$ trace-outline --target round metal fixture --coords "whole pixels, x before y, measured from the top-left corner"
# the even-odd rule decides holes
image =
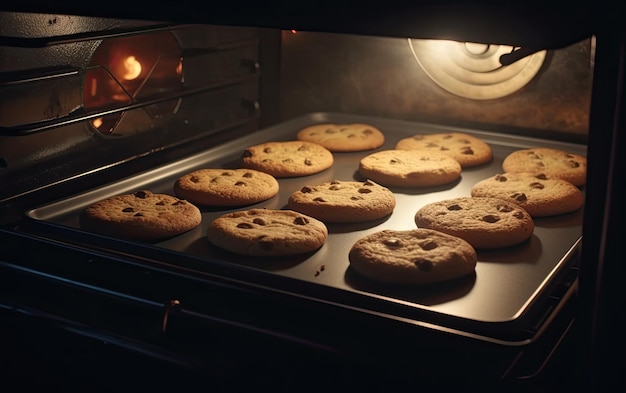
[[[546,50],[533,53],[507,66],[503,66],[500,62],[500,57],[515,51],[515,47],[504,45],[485,44],[440,40],[425,40],[409,39],[409,45],[417,62],[430,78],[441,87],[449,92],[462,97],[479,100],[483,100],[499,98],[509,95],[519,90],[532,80],[542,67],[546,56]]]

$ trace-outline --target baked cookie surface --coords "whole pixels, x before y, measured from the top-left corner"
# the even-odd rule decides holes
[[[313,251],[321,247],[325,243],[328,236],[328,230],[324,223],[314,218],[301,213],[290,210],[256,209],[249,209],[224,214],[211,222],[207,230],[207,238],[213,245],[238,254],[254,256],[280,256],[301,254]]]
[[[297,134],[297,139],[317,143],[323,146],[332,152],[350,152],[370,150],[377,148],[383,145],[385,140],[384,134],[377,128],[369,124],[357,123],[339,124],[325,123],[312,125],[301,129]]]
[[[211,206],[239,206],[257,203],[271,198],[279,192],[279,183],[272,175],[252,169],[225,169],[209,168],[207,169],[200,169],[186,174],[177,179],[174,185],[174,190],[177,196],[198,205]]]
[[[82,211],[80,218],[80,228],[93,232],[132,240],[153,241],[172,237],[188,231],[200,225],[202,218],[200,210],[192,203],[167,194],[156,194],[146,190],[141,190],[131,194],[117,195],[92,204]]]
[[[578,154],[570,153],[564,150],[549,148],[529,148],[514,151],[505,157],[502,163],[502,168],[504,172],[528,172],[541,173],[550,178],[559,178],[570,182],[577,186],[582,186],[586,183],[587,161],[586,157]]]
[[[375,152],[360,159],[358,171],[362,176],[384,186],[417,187],[433,186],[446,184],[458,179],[461,173],[462,168],[458,161],[446,154],[434,151],[418,150],[401,150],[394,149]]]
[[[473,136],[465,133],[454,132],[448,133],[418,134],[399,140],[394,148],[404,150],[425,149],[431,151],[436,151],[447,154],[458,161],[462,167],[470,167],[488,163],[493,159],[493,153],[490,145],[479,138]]]
[[[242,163],[245,168],[254,169],[265,172],[277,178],[306,176],[320,172],[331,167],[334,161],[332,153],[324,147],[316,143],[305,141],[272,141],[251,146],[245,149],[241,157]]]
[[[420,228],[416,229],[400,231],[396,230],[384,230],[365,236],[354,243],[349,252],[349,264],[356,272],[369,279],[386,283],[415,285],[428,284],[446,281],[461,277],[474,272],[477,261],[477,255],[475,249],[463,239],[434,230]]]
[[[475,197],[494,197],[504,199],[517,204],[524,208],[531,216],[536,217],[551,216],[573,212],[583,207],[584,197],[580,189],[568,181],[557,178],[548,178],[542,174],[524,172],[498,174],[478,182],[471,188],[471,195]]]
[[[363,182],[353,181],[335,181],[314,185],[307,185],[289,196],[287,207],[316,218],[324,222],[358,222],[374,220],[384,217],[392,213],[396,204],[395,196],[389,189],[369,180]]]
[[[415,213],[415,222],[419,228],[429,228],[463,238],[475,248],[480,249],[488,249],[512,246],[523,242],[530,238],[534,230],[534,222],[530,214],[517,204],[499,198],[483,197],[459,197],[430,203],[424,206]]]

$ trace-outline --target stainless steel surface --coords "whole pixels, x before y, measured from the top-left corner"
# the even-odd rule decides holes
[[[475,274],[453,282],[427,287],[397,287],[375,284],[363,279],[350,269],[347,256],[350,248],[356,240],[370,233],[386,229],[415,229],[414,214],[422,206],[428,203],[458,196],[469,196],[471,186],[480,180],[501,172],[501,162],[505,156],[516,149],[540,146],[550,146],[585,155],[587,146],[538,139],[379,118],[332,113],[312,113],[228,142],[199,154],[118,181],[87,192],[41,206],[27,212],[27,216],[43,224],[51,223],[78,228],[78,215],[83,208],[96,201],[117,194],[143,189],[172,194],[175,179],[186,172],[205,167],[237,168],[242,150],[250,145],[272,140],[292,140],[301,127],[320,122],[367,122],[379,127],[386,135],[385,145],[377,150],[393,148],[398,139],[417,133],[429,133],[456,130],[480,137],[492,146],[494,158],[491,163],[479,167],[464,169],[459,183],[433,188],[391,188],[397,199],[396,209],[388,218],[361,224],[329,224],[329,237],[324,246],[312,255],[288,258],[248,258],[227,253],[211,245],[205,237],[207,225],[216,217],[229,211],[257,207],[284,209],[290,194],[305,185],[311,185],[336,179],[345,180],[361,179],[357,173],[359,159],[373,151],[353,153],[334,153],[334,165],[328,170],[309,176],[279,180],[280,193],[268,201],[236,209],[220,209],[202,206],[203,221],[201,226],[185,234],[156,244],[156,248],[176,252],[181,263],[188,258],[206,263],[207,268],[216,263],[288,278],[289,286],[273,289],[315,299],[326,291],[341,295],[344,306],[365,308],[371,303],[372,311],[378,312],[380,305],[392,305],[403,311],[391,317],[419,319],[420,312],[441,317],[452,328],[465,329],[466,322],[503,327],[516,324],[528,316],[530,310],[557,273],[572,263],[572,256],[581,237],[582,211],[554,217],[535,219],[535,232],[530,240],[520,245],[496,250],[478,251],[479,259]]]

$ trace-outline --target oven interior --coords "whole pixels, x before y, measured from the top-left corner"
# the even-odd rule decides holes
[[[460,375],[475,374],[477,367],[490,378],[524,380],[536,375],[571,323],[579,269],[584,211],[536,221],[536,235],[524,246],[480,254],[476,277],[433,289],[389,288],[365,282],[347,269],[346,250],[359,236],[385,228],[409,228],[412,211],[429,201],[466,194],[473,182],[500,172],[501,159],[515,149],[546,145],[586,155],[594,71],[595,37],[583,35],[524,53],[508,66],[500,63],[508,54],[520,55],[518,45],[408,37],[401,28],[390,35],[365,33],[358,26],[343,32],[305,29],[204,23],[188,16],[173,22],[67,14],[0,12],[0,164],[2,224],[9,257],[2,269],[20,280],[7,280],[7,304],[27,315],[55,314],[54,322],[111,343],[112,336],[99,336],[86,326],[96,326],[125,342],[121,347],[151,348],[163,358],[208,372],[205,357],[216,341],[199,338],[204,330],[243,331],[269,346],[286,342],[337,358],[380,366],[396,356],[404,361],[420,351],[431,355],[432,365],[414,374],[416,378],[447,373],[448,355],[460,348],[490,360],[471,368],[462,360],[452,362]],[[171,194],[173,181],[185,172],[204,167],[236,168],[242,148],[269,140],[290,140],[303,126],[327,122],[368,122],[385,131],[385,148],[392,148],[397,139],[417,133],[460,131],[484,138],[495,150],[493,163],[464,173],[462,181],[450,187],[395,191],[400,208],[388,219],[362,225],[335,225],[322,251],[302,258],[258,261],[226,254],[209,246],[203,234],[208,223],[226,210],[205,207],[202,227],[176,238],[154,244],[137,243],[85,233],[77,224],[77,215],[85,206],[101,198],[144,188]],[[280,180],[281,194],[258,207],[283,208],[288,194],[305,185],[337,179],[356,179],[355,166],[367,152],[335,155],[333,170],[304,178]],[[96,314],[82,297],[102,306]],[[124,313],[140,315],[141,324]]]

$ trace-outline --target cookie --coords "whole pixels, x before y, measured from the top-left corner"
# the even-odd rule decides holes
[[[301,254],[316,250],[324,244],[328,236],[328,230],[324,223],[312,217],[290,210],[256,209],[249,209],[224,214],[211,222],[207,230],[207,238],[214,245],[234,253],[251,256],[281,256]]]
[[[415,221],[418,227],[432,229],[462,238],[472,245],[475,249],[489,249],[505,247],[515,245],[523,242],[530,238],[534,230],[534,222],[530,214],[517,204],[499,198],[483,197],[458,197],[428,204],[419,209],[415,215]]]
[[[141,190],[134,193],[114,196],[97,202],[89,206],[80,215],[80,228],[93,232],[131,240],[150,241],[166,239],[186,232],[200,225],[202,218],[200,210],[192,203],[167,194],[156,194],[146,190]]]
[[[458,161],[446,154],[439,152],[424,150],[401,150],[394,149],[375,152],[360,159],[358,171],[363,177],[385,186],[414,187],[421,187],[443,185],[459,179],[462,168]]]
[[[502,163],[502,168],[504,172],[528,172],[541,173],[545,175],[549,178],[559,178],[570,182],[577,186],[582,186],[586,183],[587,161],[585,156],[567,152],[563,150],[551,148],[529,148],[514,151],[505,157]]]
[[[383,145],[385,140],[384,134],[377,128],[368,124],[357,123],[341,124],[324,123],[309,126],[302,129],[297,133],[297,139],[299,140],[317,143],[323,146],[332,152],[355,152],[375,149]]]
[[[424,149],[431,151],[437,151],[447,154],[458,161],[463,168],[475,166],[488,163],[493,159],[493,153],[490,145],[479,138],[473,136],[465,133],[454,132],[448,133],[418,134],[399,140],[396,144],[395,149],[407,150]]]
[[[584,197],[580,189],[568,181],[556,178],[548,178],[544,175],[526,172],[506,173],[496,175],[478,182],[471,188],[471,195],[477,197],[494,197],[504,199],[517,204],[524,208],[532,217],[541,217],[558,215],[573,212],[583,207]]]
[[[186,174],[177,179],[174,185],[174,190],[177,196],[198,205],[213,206],[240,206],[252,204],[270,199],[279,192],[279,183],[273,176],[263,172],[251,169],[225,169],[209,168],[207,169],[200,169]]]
[[[363,182],[353,181],[340,181],[337,180],[316,185],[307,185],[292,194],[289,198],[287,206],[288,208],[316,218],[326,223],[357,222],[369,221],[384,217],[392,213],[396,204],[395,195],[387,188],[379,185],[369,180]]]
[[[305,141],[273,141],[251,146],[245,149],[241,157],[242,163],[245,168],[254,169],[264,172],[279,178],[304,176],[314,174],[322,171],[331,167],[334,161],[332,153],[324,147],[316,143]]]
[[[384,230],[365,236],[354,243],[349,252],[349,261],[351,268],[361,275],[369,279],[391,284],[416,285],[429,284],[447,281],[465,276],[475,271],[477,260],[477,254],[474,248],[463,239],[434,230],[417,228],[412,230]]]

